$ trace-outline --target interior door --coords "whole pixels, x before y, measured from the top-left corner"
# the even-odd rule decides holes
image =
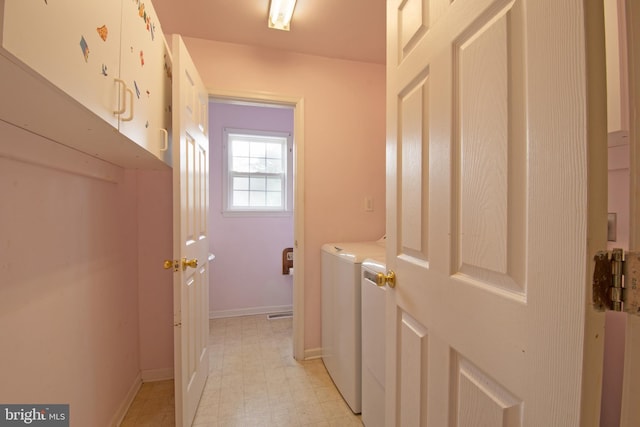
[[[387,292],[387,426],[597,426],[599,415],[603,316],[594,312],[589,305],[593,252],[606,246],[606,122],[603,61],[602,5],[578,0],[388,0],[387,18],[387,234],[387,266],[397,274],[397,286]]]
[[[208,94],[180,36],[174,35],[172,40],[173,64],[173,134],[174,260],[178,260],[177,271],[174,276],[174,358],[176,427],[191,426],[209,372],[208,339],[208,277],[209,273],[208,258],[208,164]]]

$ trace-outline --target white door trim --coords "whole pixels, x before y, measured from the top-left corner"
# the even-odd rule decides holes
[[[636,219],[640,211],[640,161],[639,157],[640,153],[640,82],[637,77],[640,70],[640,58],[636,52],[640,46],[640,32],[633,25],[640,16],[640,8],[634,1],[626,0],[626,15],[628,60],[629,121],[630,131],[629,145],[630,155],[630,223],[629,250],[640,250],[640,225]]]
[[[640,222],[637,218],[640,213],[640,161],[638,157],[640,153],[640,82],[638,75],[640,68],[640,56],[636,53],[640,45],[640,34],[635,23],[640,16],[640,8],[635,0],[626,0],[625,5],[627,33],[627,54],[629,106],[629,147],[630,165],[629,176],[630,180],[629,207],[629,251],[640,251]],[[640,352],[640,318],[627,315],[627,320],[625,334],[625,347],[620,427],[628,427],[636,425],[640,412],[637,403],[640,394],[640,388],[637,381],[640,373],[635,367],[635,362]]]
[[[247,92],[210,89],[209,94],[210,98],[255,103],[289,106],[294,108],[294,237],[295,271],[293,279],[293,355],[296,360],[305,360],[304,343],[305,332],[304,311],[304,261],[305,257],[304,234],[304,97],[290,96],[260,92]]]

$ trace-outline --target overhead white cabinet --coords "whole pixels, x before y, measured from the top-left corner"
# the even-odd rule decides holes
[[[18,59],[107,122],[117,127],[118,118],[113,111],[118,102],[115,78],[119,76],[121,6],[120,2],[93,0],[78,2],[68,0],[60,1],[35,1],[5,0],[3,36],[2,44],[4,48]]]
[[[69,0],[44,0],[38,1],[4,0],[2,27],[3,66],[13,70],[10,81],[2,84],[9,91],[20,84],[22,91],[16,102],[23,104],[41,97],[29,86],[33,84],[40,85],[38,78],[43,78],[52,85],[41,95],[43,102],[52,101],[44,111],[33,110],[30,118],[28,112],[22,116],[5,105],[0,110],[1,118],[91,154],[117,163],[127,150],[133,159],[142,159],[142,168],[148,164],[147,151],[170,165],[171,105],[171,58],[159,23],[150,1],[130,0],[115,1],[87,0],[80,2]],[[79,108],[67,105],[68,101],[55,95],[59,90],[80,104],[80,110],[88,110],[145,151],[122,147],[123,141],[109,145],[115,135],[104,132],[103,124],[88,126],[88,117],[64,114],[48,126],[41,124],[48,119],[35,113],[57,115],[58,111]],[[66,135],[66,130],[55,127],[78,127],[83,136]],[[19,75],[19,68],[25,70],[31,76]],[[84,140],[84,145],[75,143],[76,139]]]
[[[120,67],[120,78],[126,85],[128,96],[121,105],[125,110],[120,116],[119,131],[158,157],[166,161],[170,161],[169,139],[171,134],[171,57],[156,15],[150,2],[135,0],[123,0]]]

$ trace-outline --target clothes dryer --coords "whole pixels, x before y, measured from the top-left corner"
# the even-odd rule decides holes
[[[386,322],[386,298],[387,286],[377,286],[376,279],[378,273],[386,274],[385,258],[365,259],[362,264],[361,314],[362,322],[361,328],[362,344],[362,388],[361,397],[362,401],[361,410],[363,424],[367,427],[383,427],[385,423],[385,362],[386,342],[385,338]]]
[[[374,257],[381,258],[385,256],[384,238],[379,241],[367,242],[331,243],[323,245],[321,253],[322,323],[322,358],[325,366],[334,383],[353,413],[361,413],[361,264],[364,259]]]

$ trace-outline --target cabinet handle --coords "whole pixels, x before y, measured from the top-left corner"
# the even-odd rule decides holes
[[[133,91],[128,87],[124,88],[129,95],[129,114],[126,118],[121,118],[121,121],[125,122],[130,121],[133,119],[134,113],[134,98]]]
[[[126,88],[126,84],[123,80],[116,78],[113,80],[120,85],[121,89],[120,104],[118,109],[113,112],[116,115],[118,115],[123,114],[126,108],[125,104]]]
[[[160,149],[161,152],[163,152],[167,151],[168,147],[168,131],[165,129],[161,128],[160,130],[163,134],[163,144],[161,148]]]

